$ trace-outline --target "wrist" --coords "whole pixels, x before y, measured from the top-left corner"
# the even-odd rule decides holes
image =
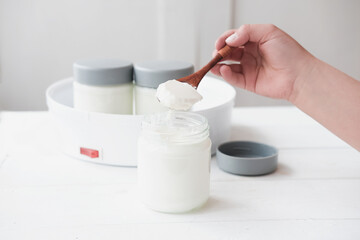
[[[310,53],[298,67],[298,73],[299,73],[296,77],[294,81],[292,91],[290,95],[288,100],[293,104],[297,107],[305,97],[306,100],[306,89],[311,88],[312,83],[318,79],[319,70],[321,67],[322,62],[311,54]]]

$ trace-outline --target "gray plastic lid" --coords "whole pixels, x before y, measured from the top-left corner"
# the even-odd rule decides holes
[[[135,77],[135,81],[136,85],[144,87],[153,88],[157,88],[160,84],[169,80],[182,78],[191,74],[194,73],[194,68],[192,64],[187,62],[168,60],[151,60],[153,61],[148,61],[135,64],[134,67]]]
[[[271,146],[259,143],[254,142],[242,141],[234,141],[225,143],[219,146],[216,154],[218,166],[223,170],[232,174],[252,176],[268,174],[276,170],[277,166],[278,150]]]
[[[95,86],[104,85],[114,85],[119,84],[128,83],[133,81],[133,66],[131,62],[123,60],[115,59],[84,59],[76,61],[73,65],[74,75],[75,81],[83,84],[90,85],[97,85]]]

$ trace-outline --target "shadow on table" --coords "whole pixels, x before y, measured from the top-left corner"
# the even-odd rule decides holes
[[[192,213],[196,214],[209,213],[213,213],[219,211],[223,212],[228,210],[230,209],[234,209],[236,206],[238,209],[238,204],[232,202],[231,199],[225,198],[222,199],[215,197],[210,196],[210,197],[206,203],[201,207],[191,212]]]
[[[219,212],[224,212],[231,211],[236,208],[238,209],[239,208],[239,204],[236,200],[229,198],[223,198],[211,196],[210,197],[206,203],[201,207],[191,212],[191,213],[196,214],[210,213]],[[244,181],[248,181],[250,178],[256,180],[263,181],[267,181],[267,180],[271,181],[275,179],[279,180],[284,177],[288,178],[288,176],[292,174],[293,171],[287,165],[280,163],[279,162],[278,166],[277,170],[276,170],[272,173],[266,175],[256,176],[238,176],[241,178],[246,178],[248,179]]]
[[[289,166],[282,163],[278,163],[278,165],[277,169],[274,173],[275,176],[290,176],[293,172],[293,171]]]

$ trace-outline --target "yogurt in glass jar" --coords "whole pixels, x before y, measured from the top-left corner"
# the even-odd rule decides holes
[[[132,114],[133,104],[133,66],[131,62],[117,59],[83,59],[75,62],[74,65],[74,76],[75,80],[73,84],[74,93],[74,108],[82,111],[108,113],[113,114]]]
[[[209,129],[207,119],[198,114],[187,112],[167,112],[145,116],[142,125],[142,132],[138,142],[138,183],[140,196],[143,203],[152,209],[157,211],[171,213],[178,213],[190,211],[203,205],[207,200],[209,196],[210,175],[211,143],[209,136]]]

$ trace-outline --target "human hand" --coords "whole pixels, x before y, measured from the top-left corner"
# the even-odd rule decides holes
[[[222,77],[232,85],[248,90],[261,95],[273,98],[285,99],[291,101],[298,90],[295,88],[300,88],[308,73],[314,66],[316,59],[297,42],[287,34],[275,26],[268,24],[253,24],[249,25],[243,25],[238,29],[229,30],[221,35],[216,42],[215,46],[216,51],[222,48],[225,44],[236,47],[228,57],[223,60],[228,60],[237,61],[241,63],[228,65],[224,64],[218,64],[212,68],[211,72]]]

